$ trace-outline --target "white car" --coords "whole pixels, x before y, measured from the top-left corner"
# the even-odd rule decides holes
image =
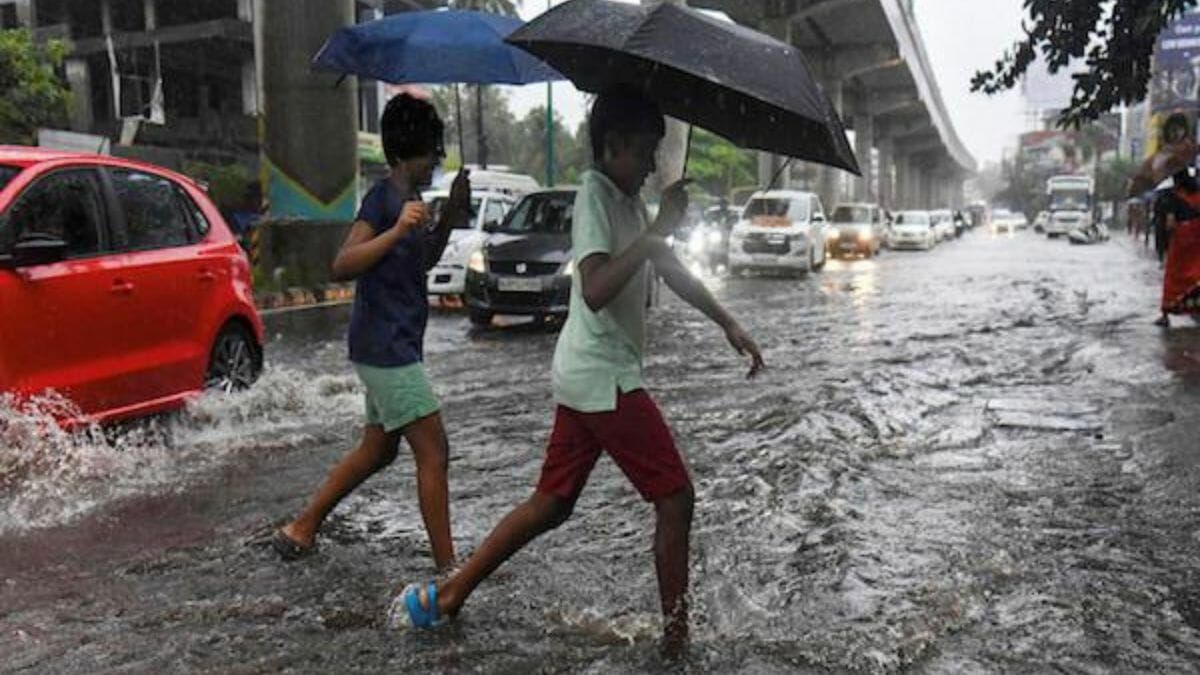
[[[889,235],[889,246],[893,249],[915,249],[928,250],[934,247],[939,239],[935,231],[931,216],[928,211],[915,211],[911,210],[898,212],[893,219]]]
[[[481,247],[486,236],[485,230],[499,225],[518,199],[506,193],[472,190],[471,207],[475,214],[465,228],[452,230],[448,243],[438,264],[427,273],[428,294],[436,296],[461,295],[465,292],[466,267],[471,255]],[[431,212],[436,219],[449,197],[448,191],[427,191],[423,196],[431,208]]]
[[[949,210],[942,210],[930,211],[930,216],[935,234],[939,242],[948,240],[954,238],[956,233],[953,217],[953,213]]]
[[[754,193],[747,202],[740,219],[732,228],[729,244],[729,271],[735,275],[744,270],[779,270],[805,273],[820,269],[826,262],[827,221],[819,197],[813,193],[793,190],[776,190]]]
[[[991,226],[993,235],[1003,232],[1012,235],[1015,231],[1015,218],[1013,213],[1006,209],[993,209],[991,216]]]
[[[1034,231],[1039,233],[1048,232],[1048,228],[1051,224],[1051,214],[1047,211],[1041,211],[1034,220]]]

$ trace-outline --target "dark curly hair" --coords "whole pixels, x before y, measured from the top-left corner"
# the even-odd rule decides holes
[[[598,96],[592,106],[588,122],[588,131],[592,147],[594,161],[599,162],[603,160],[606,136],[612,133],[627,135],[638,133],[651,133],[661,137],[665,134],[665,122],[660,108],[641,88],[633,84],[623,83],[607,87]]]
[[[381,132],[384,155],[389,166],[395,166],[398,162],[434,152],[440,157],[444,156],[444,125],[433,105],[406,93],[402,93],[390,99],[386,105],[381,117]]]
[[[1191,136],[1192,131],[1190,122],[1188,116],[1183,113],[1177,112],[1170,115],[1164,122],[1161,128],[1161,145],[1168,145],[1171,133],[1174,128],[1182,128],[1185,138]]]

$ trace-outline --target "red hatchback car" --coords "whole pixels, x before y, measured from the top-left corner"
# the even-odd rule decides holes
[[[62,152],[26,147],[0,146],[0,391],[25,397],[53,390],[69,398],[89,421],[113,421],[181,407],[189,396],[207,387],[231,390],[250,386],[262,368],[263,327],[253,302],[249,262],[210,199],[192,179],[152,165],[105,156]]]

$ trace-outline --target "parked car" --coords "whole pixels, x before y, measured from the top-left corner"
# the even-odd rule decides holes
[[[886,237],[887,228],[882,208],[876,204],[864,203],[840,204],[833,211],[831,223],[827,235],[828,250],[831,255],[862,255],[869,258],[877,254]]]
[[[78,415],[61,421],[69,427],[86,420],[106,422],[174,409],[205,387],[229,391],[251,386],[262,368],[263,327],[253,301],[250,264],[215,206],[199,186],[189,178],[153,165],[105,156],[0,146],[0,301],[5,329],[0,332],[0,390],[24,397],[54,389],[78,407]]]
[[[956,236],[956,229],[953,220],[953,212],[947,209],[934,210],[930,212],[930,216],[934,231],[939,242],[951,239]]]
[[[1029,222],[1025,214],[1021,211],[1017,211],[1012,214],[1013,227],[1017,230],[1024,230],[1029,228]]]
[[[735,275],[744,270],[778,270],[806,273],[822,268],[826,261],[826,218],[819,198],[811,192],[787,190],[777,190],[753,194],[743,209],[742,216],[731,231],[729,250],[729,270]]]
[[[928,250],[934,247],[938,240],[929,211],[908,210],[899,212],[895,214],[889,237],[890,249],[917,249]]]
[[[469,258],[466,277],[466,303],[470,320],[474,325],[489,325],[496,314],[533,316],[537,318],[563,317],[567,314],[573,273],[571,258],[571,228],[576,188],[559,188],[531,193],[522,198],[497,227],[488,227],[485,242]]]
[[[429,294],[437,296],[455,296],[465,294],[466,267],[471,255],[480,248],[486,236],[485,229],[498,227],[507,213],[516,202],[516,198],[500,192],[472,190],[471,208],[475,215],[463,228],[453,230],[444,252],[437,265],[429,271],[427,284]],[[424,195],[436,220],[449,197],[449,191],[433,191]]]

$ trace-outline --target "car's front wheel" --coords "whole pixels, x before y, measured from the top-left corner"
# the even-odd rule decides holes
[[[247,329],[238,324],[228,324],[220,331],[213,345],[205,378],[205,389],[222,391],[226,393],[245,390],[254,384],[261,372],[261,359],[256,342]]]

